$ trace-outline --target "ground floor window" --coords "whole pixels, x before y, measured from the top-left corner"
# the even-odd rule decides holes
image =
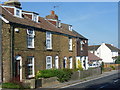
[[[46,56],[46,69],[51,69],[52,67],[52,56]]]
[[[28,77],[31,78],[29,77],[34,77],[34,57],[32,56],[31,56],[27,57],[28,66],[27,64],[28,68]]]

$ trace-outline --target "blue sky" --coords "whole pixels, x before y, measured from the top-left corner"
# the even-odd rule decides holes
[[[73,25],[73,29],[77,31],[84,36],[89,39],[89,45],[105,43],[109,43],[114,45],[117,46],[118,46],[118,3],[116,2],[23,2],[22,4],[23,10],[34,11],[40,14],[41,17],[44,17],[49,14],[51,10],[55,10],[55,12],[59,17],[60,20],[64,23],[70,24]],[[53,7],[54,5],[59,7],[54,9]]]

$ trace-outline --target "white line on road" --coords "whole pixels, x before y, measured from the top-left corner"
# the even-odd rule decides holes
[[[100,88],[103,88],[109,85],[103,85],[105,86],[101,86]]]
[[[115,83],[118,82],[118,79],[114,81]]]

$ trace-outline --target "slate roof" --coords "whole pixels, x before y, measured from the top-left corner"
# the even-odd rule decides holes
[[[84,39],[89,40],[74,30],[71,31],[78,37],[82,39]]]
[[[0,6],[0,9],[2,9],[2,12],[0,12],[1,15],[7,20],[11,23],[13,23],[23,25],[29,26],[35,28],[42,29],[47,31],[56,32],[62,34],[68,35],[71,36],[78,37],[76,34],[68,30],[66,30],[62,28],[58,28],[54,25],[49,22],[49,21],[44,19],[43,17],[39,17],[39,19],[40,23],[37,23],[28,18],[26,17],[28,16],[24,16],[24,18],[21,18],[13,16],[9,11],[4,8]]]
[[[91,60],[89,61],[94,60],[102,60],[102,59],[90,52],[88,52],[88,60]]]
[[[120,52],[120,49],[119,49],[115,47],[110,44],[105,44],[110,50],[114,52],[115,51],[116,51]],[[88,50],[90,51],[91,50],[96,50],[102,45],[91,45],[93,46],[88,46]]]
[[[78,37],[82,39],[84,39],[89,40],[83,36],[76,31],[74,30],[71,31]],[[61,27],[66,30],[70,29],[68,27],[70,26],[68,24],[62,23],[61,22]]]
[[[96,50],[101,46],[99,45],[91,45],[93,46],[88,46],[88,50]]]
[[[112,51],[118,51],[119,49],[115,47],[110,44],[104,44]]]

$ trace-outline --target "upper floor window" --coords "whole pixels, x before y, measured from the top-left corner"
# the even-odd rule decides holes
[[[14,10],[14,14],[16,17],[20,17],[21,18],[22,17],[21,10],[16,8]]]
[[[72,38],[69,38],[69,50],[72,50]]]
[[[52,49],[52,36],[51,32],[46,32],[46,48],[48,49]]]
[[[51,69],[52,67],[52,56],[46,56],[46,69]]]
[[[72,31],[72,25],[69,25],[69,30]]]
[[[27,47],[30,48],[34,48],[34,37],[35,33],[33,29],[28,29],[27,32]]]
[[[84,45],[83,41],[80,41],[80,50],[83,51],[83,43]]]
[[[34,57],[33,56],[29,56],[28,58],[27,56],[27,61],[28,71],[27,69],[28,73],[28,77],[31,78],[29,77],[34,77]]]
[[[28,29],[27,32],[28,35],[30,35],[34,36],[35,34],[34,30],[32,29]]]

